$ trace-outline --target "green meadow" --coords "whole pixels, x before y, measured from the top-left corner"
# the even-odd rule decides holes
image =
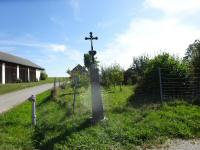
[[[35,128],[31,124],[31,102],[28,101],[3,114],[0,115],[0,150],[23,149],[39,149],[43,150],[62,149],[86,149],[84,150],[93,149],[109,149],[113,150],[130,149],[137,149],[138,147],[147,148],[164,143],[167,139],[178,138],[185,139],[200,138],[200,106],[191,104],[180,100],[175,100],[162,104],[152,104],[136,106],[131,104],[134,88],[133,86],[123,86],[122,91],[120,91],[118,87],[107,89],[102,89],[102,94],[106,118],[100,122],[95,124],[91,124],[89,119],[91,116],[91,108],[90,89],[80,89],[77,97],[74,115],[72,110],[73,92],[71,88],[63,89],[59,89],[57,98],[53,100],[50,96],[50,91],[45,92],[37,96],[37,124]]]

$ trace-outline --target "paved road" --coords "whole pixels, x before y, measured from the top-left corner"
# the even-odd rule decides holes
[[[45,84],[38,86],[28,88],[14,92],[8,93],[9,94],[0,95],[0,113],[4,112],[21,103],[28,99],[31,95],[36,95],[52,88],[53,87],[53,83],[47,83],[49,84]]]

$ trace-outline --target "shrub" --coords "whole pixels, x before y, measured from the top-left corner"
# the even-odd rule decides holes
[[[185,64],[179,59],[172,56],[167,53],[163,53],[159,55],[150,60],[146,67],[144,71],[144,74],[141,74],[140,78],[137,83],[136,91],[136,94],[141,93],[141,92],[146,95],[150,95],[159,96],[160,89],[159,82],[159,76],[158,69],[163,67],[162,74],[170,74],[170,77],[175,79],[177,83],[177,86],[173,88],[179,88],[183,86],[183,82],[182,79],[186,77],[187,77],[187,68]]]
[[[16,81],[16,83],[22,83],[22,79],[18,78]]]
[[[48,77],[47,73],[45,72],[41,72],[40,75],[40,80],[46,80]]]
[[[124,83],[127,84],[133,84],[137,83],[137,79],[138,81],[140,77],[144,75],[144,72],[148,64],[150,59],[149,58],[148,56],[138,56],[140,57],[135,57],[133,58],[133,62],[132,66],[125,71],[124,76]]]
[[[101,71],[101,84],[107,87],[110,87],[112,85],[118,85],[122,86],[121,85],[124,80],[124,70],[117,64],[115,64],[106,68],[103,68],[102,66]]]

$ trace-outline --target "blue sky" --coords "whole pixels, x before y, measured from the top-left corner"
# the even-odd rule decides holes
[[[103,66],[109,65],[114,63],[118,63],[125,68],[130,67],[133,56],[148,54],[152,56],[162,51],[166,51],[179,56],[183,56],[188,45],[196,39],[200,38],[200,0],[0,0],[0,51],[6,52],[29,59],[45,68],[49,76],[66,76],[65,70],[71,69],[79,63],[83,65],[83,54],[87,52],[90,47],[89,42],[83,39],[91,31],[100,38],[94,44],[98,54],[97,56]]]

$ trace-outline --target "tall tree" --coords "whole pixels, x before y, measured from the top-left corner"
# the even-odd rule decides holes
[[[92,59],[91,55],[87,54],[84,54],[84,64],[87,69],[89,69],[89,68],[92,63]]]
[[[106,68],[103,68],[102,66],[101,71],[101,80],[103,85],[109,87],[111,85],[120,85],[120,89],[121,91],[121,87],[123,80],[124,82],[124,70],[117,64],[112,65],[114,66],[110,66]]]
[[[92,64],[92,59],[91,55],[90,55],[86,53],[85,55],[84,53],[84,64],[87,69],[89,69],[91,64]],[[94,57],[94,62],[98,67],[99,61],[98,62],[96,57]]]
[[[194,73],[200,73],[200,68],[199,70],[200,66],[200,40],[195,40],[195,42],[189,45],[188,49],[187,47],[185,58],[186,62],[188,62],[189,67],[191,68]]]

